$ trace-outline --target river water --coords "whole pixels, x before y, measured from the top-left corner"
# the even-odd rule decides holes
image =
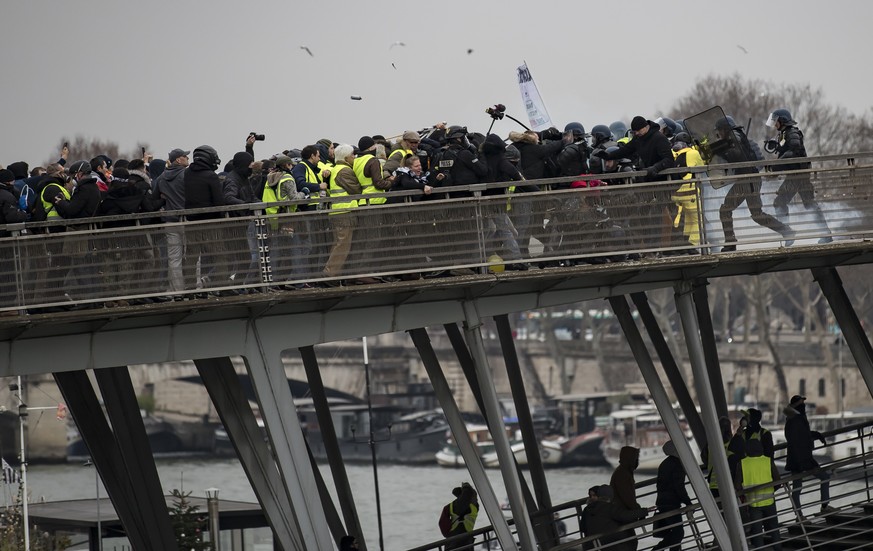
[[[436,466],[411,466],[380,464],[378,468],[385,549],[391,551],[407,549],[441,539],[437,523],[441,508],[453,498],[450,490],[471,478],[465,470],[449,469]],[[157,465],[165,495],[178,488],[205,497],[204,489],[212,487],[219,488],[222,499],[256,502],[255,495],[237,459],[209,459],[158,460]],[[28,471],[28,486],[32,501],[43,499],[49,501],[95,497],[95,469],[78,464],[32,465]],[[585,468],[547,469],[546,475],[553,505],[586,496],[588,487],[609,482],[610,468]],[[378,549],[378,534],[373,470],[370,464],[353,464],[346,467],[367,543],[370,549]],[[488,476],[499,500],[506,500],[506,494],[499,470],[489,469]],[[333,492],[329,469],[326,464],[319,468]],[[486,526],[488,522],[483,511],[476,527]],[[101,496],[106,496],[101,484]]]

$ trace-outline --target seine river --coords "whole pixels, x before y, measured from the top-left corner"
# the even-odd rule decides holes
[[[437,524],[441,508],[453,498],[451,490],[462,482],[471,480],[466,471],[442,468],[437,466],[405,466],[384,464],[378,467],[385,548],[391,551],[407,549],[441,539]],[[212,487],[220,488],[220,498],[254,502],[255,496],[238,461],[234,459],[185,459],[181,460],[159,460],[157,464],[165,493],[169,494],[174,489],[192,491],[194,495],[205,496],[204,489]],[[51,501],[95,496],[95,475],[93,467],[84,467],[80,464],[34,465],[28,471],[28,485],[31,499]],[[609,468],[566,468],[546,471],[552,502],[557,504],[586,496],[589,486],[608,483],[611,472]],[[371,550],[378,550],[378,534],[372,465],[347,465],[347,470],[368,545]],[[506,500],[506,494],[499,470],[489,470],[488,474],[499,500]],[[329,469],[326,464],[320,467],[326,481],[331,484]],[[487,522],[483,513],[476,526],[485,526]],[[106,495],[101,485],[101,496]],[[649,475],[639,475],[641,480]]]

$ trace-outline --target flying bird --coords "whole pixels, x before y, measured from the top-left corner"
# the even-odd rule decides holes
[[[301,45],[300,48],[301,49],[305,51],[312,57],[314,57],[314,55],[308,46],[304,45]]]
[[[396,70],[397,68],[395,64],[396,63],[391,63],[392,67]]]
[[[396,41],[389,46],[389,50],[395,46],[400,46],[402,47],[407,45],[404,42],[400,41]]]
[[[747,49],[740,45],[736,45],[743,53],[748,54],[748,53]]]
[[[468,55],[473,53],[474,50],[472,48],[468,48],[467,51],[467,53]]]

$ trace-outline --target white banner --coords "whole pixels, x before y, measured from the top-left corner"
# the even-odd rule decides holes
[[[528,114],[530,125],[532,129],[538,131],[546,129],[552,126],[552,123],[540,94],[525,62],[525,64],[517,68],[517,75],[523,103]]]

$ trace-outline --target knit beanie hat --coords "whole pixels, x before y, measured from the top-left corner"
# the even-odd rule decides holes
[[[358,146],[359,151],[363,152],[369,149],[375,145],[375,141],[372,137],[368,136],[364,136],[359,139]]]
[[[635,116],[632,120],[631,125],[631,129],[635,132],[640,130],[648,125],[648,120],[641,116]]]

